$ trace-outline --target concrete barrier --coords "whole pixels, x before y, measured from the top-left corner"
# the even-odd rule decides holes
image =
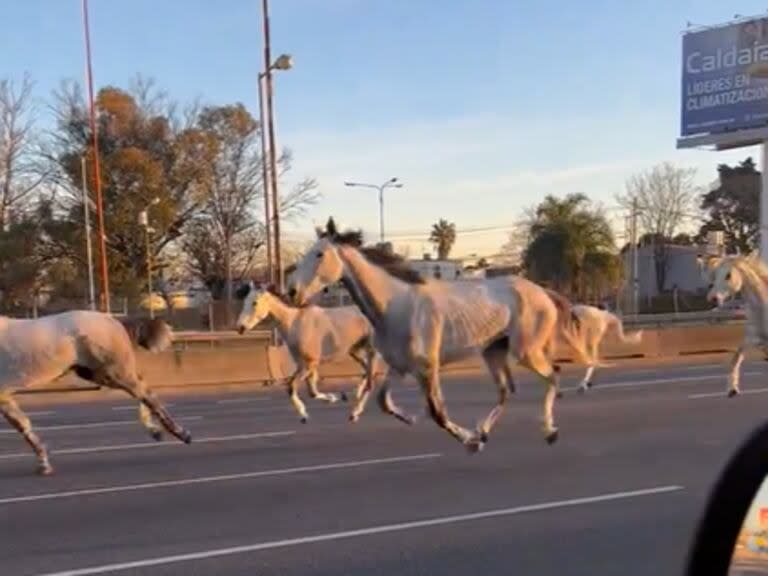
[[[177,334],[174,349],[157,355],[140,350],[137,357],[141,374],[154,388],[175,388],[243,384],[255,384],[281,381],[290,376],[295,367],[286,347],[271,347],[267,333],[252,333],[242,336],[231,333],[211,333]],[[601,357],[606,360],[634,358],[665,358],[733,351],[740,345],[743,335],[743,324],[723,323],[725,324],[675,325],[664,328],[645,328],[642,344],[633,345],[607,340],[601,350]],[[358,378],[361,370],[352,360],[342,360],[321,366],[321,375],[326,378]],[[72,376],[66,376],[44,390],[81,390],[94,387]],[[446,372],[477,370],[483,365],[478,355],[445,367]],[[569,350],[563,346],[558,346],[557,355],[559,361],[568,362],[573,360]]]

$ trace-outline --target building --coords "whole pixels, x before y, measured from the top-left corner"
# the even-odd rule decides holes
[[[667,245],[667,256],[666,271],[663,292],[669,292],[676,288],[682,292],[694,293],[703,291],[707,289],[708,283],[702,275],[698,260],[699,256],[707,251],[706,246],[694,245],[687,246],[681,245]],[[644,245],[637,248],[638,270],[638,297],[642,299],[654,298],[660,294],[657,283],[657,268],[654,253],[654,247],[650,245]],[[622,254],[628,285],[631,285],[632,271],[632,250],[625,250]]]

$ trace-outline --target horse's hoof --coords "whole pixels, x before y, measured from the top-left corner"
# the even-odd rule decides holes
[[[348,420],[349,418],[349,422],[353,423],[357,423],[359,420],[360,416],[356,414],[350,414]]]
[[[339,396],[340,400],[343,402],[348,402],[348,396],[346,392],[341,392]]]
[[[192,437],[191,433],[187,430],[183,430],[180,435],[180,438],[182,442],[186,444],[190,444],[192,441]]]
[[[734,389],[730,389],[732,390],[729,390],[727,396],[728,398],[732,398],[738,395],[739,393],[740,392]]]
[[[591,389],[593,387],[593,383],[590,381],[589,383],[588,381],[586,385],[588,389]]]
[[[563,397],[563,392],[559,391],[556,394],[556,398],[558,399],[562,399]]]
[[[478,433],[478,437],[481,443],[487,443],[489,440],[489,433],[483,430],[479,430]]]
[[[304,416],[300,418],[300,422],[303,424],[307,424],[309,420],[308,416]]]
[[[467,449],[470,454],[475,454],[480,452],[483,450],[485,443],[480,440],[472,440],[467,443],[466,446]]]
[[[37,471],[39,475],[44,476],[49,476],[53,474],[54,470],[52,466],[48,463],[44,463],[46,464],[40,464],[38,467]]]
[[[150,431],[150,435],[153,440],[157,441],[161,441],[163,437],[163,434],[161,430],[157,429],[154,429]]]
[[[548,445],[553,445],[558,439],[559,435],[559,431],[556,429],[551,432],[548,433],[545,438]]]

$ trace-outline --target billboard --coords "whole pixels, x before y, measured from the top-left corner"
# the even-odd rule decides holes
[[[768,18],[757,18],[717,27],[690,32],[683,35],[681,133],[682,137],[705,134],[714,134],[768,125],[768,78],[759,78],[749,75],[758,68],[765,67],[768,73]]]

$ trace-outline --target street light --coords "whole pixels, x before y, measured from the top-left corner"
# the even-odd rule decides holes
[[[264,36],[264,73],[266,93],[266,115],[268,123],[268,128],[270,160],[271,209],[273,224],[274,242],[273,247],[275,266],[275,275],[280,293],[284,292],[284,277],[281,259],[279,206],[278,195],[276,148],[275,139],[273,101],[272,70],[289,70],[293,64],[292,58],[284,53],[273,62],[271,55],[269,12],[269,0],[262,0],[262,13]]]
[[[272,200],[270,199],[271,189],[269,178],[267,147],[267,125],[265,120],[264,101],[264,83],[267,73],[262,71],[258,75],[258,93],[260,121],[260,141],[262,164],[262,178],[264,194],[265,226],[267,258],[269,282],[274,283],[276,279],[275,274],[273,256],[273,242],[272,227],[273,217],[271,211]],[[287,54],[282,54],[270,65],[270,70],[290,70],[293,66],[293,58]]]
[[[398,178],[394,177],[379,185],[364,183],[344,181],[344,185],[348,187],[358,187],[371,188],[379,191],[379,218],[380,238],[380,242],[384,243],[384,209],[383,205],[384,201],[384,190],[387,188],[402,188],[403,184],[398,181]]]
[[[152,281],[152,263],[151,250],[150,235],[153,230],[149,224],[149,207],[156,205],[160,202],[160,197],[155,197],[147,206],[146,208],[139,213],[138,219],[139,225],[145,229],[146,254],[147,268],[148,298],[148,303],[150,318],[154,318],[153,294]]]

